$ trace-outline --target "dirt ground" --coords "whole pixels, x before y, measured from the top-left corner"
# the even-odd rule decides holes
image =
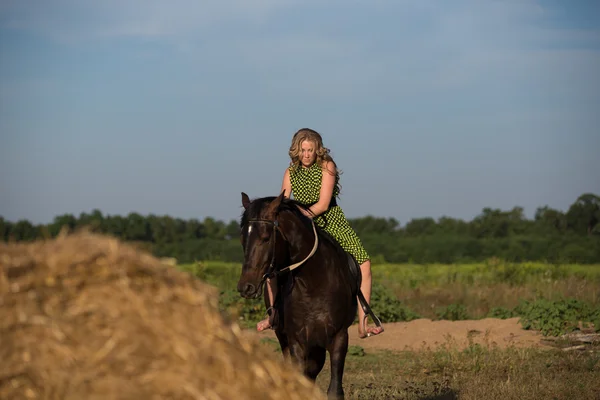
[[[420,319],[408,322],[387,323],[383,325],[386,331],[381,334],[364,339],[358,338],[357,325],[353,325],[349,330],[350,338],[350,346],[360,346],[366,349],[381,349],[397,351],[404,350],[411,350],[434,349],[443,346],[450,346],[460,349],[467,347],[471,343],[476,343],[485,346],[496,346],[500,348],[505,348],[510,346],[519,347],[548,347],[541,342],[542,337],[540,333],[523,329],[519,323],[519,318],[503,319],[488,318],[480,320],[456,321],[434,321],[427,319]],[[264,332],[256,333],[261,337],[269,337],[276,338],[272,329]]]

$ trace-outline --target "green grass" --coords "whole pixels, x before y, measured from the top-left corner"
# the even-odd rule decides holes
[[[542,263],[507,263],[491,260],[485,263],[463,264],[431,264],[427,265],[411,264],[373,264],[372,269],[374,279],[395,282],[399,287],[408,288],[415,288],[423,285],[432,286],[458,283],[471,284],[475,283],[482,284],[492,284],[501,283],[515,286],[527,284],[546,283],[571,277],[579,279],[583,279],[600,284],[600,265],[579,265],[575,264],[557,265]]]
[[[512,264],[491,260],[487,263],[442,265],[390,264],[374,264],[372,268],[373,274],[373,288],[371,305],[383,322],[408,321],[419,318],[455,320],[476,319],[488,317],[505,318],[521,316],[523,327],[539,330],[546,334],[556,335],[575,329],[580,321],[600,326],[600,265],[556,265],[540,263]],[[241,298],[236,289],[242,266],[237,263],[213,262],[181,265],[181,269],[192,273],[199,278],[221,290],[220,302],[222,310],[235,318],[244,328],[253,326],[266,315],[263,300],[246,300]]]
[[[239,280],[241,272],[241,265],[238,263],[231,263],[215,261],[210,261],[206,262],[203,262],[191,264],[182,264],[177,267],[185,271],[190,272],[203,281],[222,290],[236,290],[238,280]]]
[[[420,353],[406,352],[369,352],[359,356],[349,355],[345,377],[345,389],[348,399],[487,399],[491,400],[554,399],[597,399],[600,392],[600,382],[597,378],[600,371],[600,356],[596,353],[568,353],[557,351],[524,350],[510,349],[506,350],[486,349],[480,346],[472,346],[463,351],[445,349]],[[326,368],[317,381],[322,390],[326,390],[330,371]]]
[[[373,281],[387,282],[398,288],[416,288],[422,286],[432,287],[458,283],[467,284],[496,284],[500,283],[515,286],[533,284],[546,284],[571,278],[581,280],[600,285],[600,265],[584,265],[572,264],[558,265],[543,263],[527,263],[515,264],[491,260],[485,263],[461,264],[430,264],[426,265],[416,264],[372,264]],[[241,264],[215,261],[207,261],[196,264],[182,264],[180,268],[192,272],[202,279],[223,289],[229,288],[234,289],[240,276]]]
[[[368,351],[359,346],[351,346],[347,355],[344,378],[344,388],[347,399],[392,399],[447,400],[451,399],[472,400],[579,399],[599,399],[600,387],[600,353],[598,348],[580,352],[566,352],[559,350],[549,350],[514,348],[502,349],[491,346],[474,344],[463,350],[459,350],[448,344],[436,350],[429,349],[416,352]],[[329,383],[330,369],[328,356],[323,370],[317,380],[317,385],[325,392]],[[278,345],[275,339],[264,339],[263,343],[280,356]]]
[[[505,318],[521,315],[523,326],[554,334],[574,329],[581,318],[592,320],[600,327],[600,265],[553,265],[540,263],[510,264],[492,261],[488,263],[452,265],[373,264],[373,307],[383,320],[408,320],[420,317],[451,320],[491,316]],[[417,399],[421,400],[478,399],[502,400],[531,399],[600,399],[600,351],[599,347],[578,351],[572,351],[513,348],[501,349],[492,346],[473,344],[463,351],[448,344],[440,348],[398,352],[366,350],[358,346],[349,347],[343,385],[348,399]],[[238,320],[243,327],[250,327],[265,314],[262,300],[242,300],[236,290],[241,268],[237,263],[207,262],[180,267],[221,290],[221,308]],[[328,358],[325,367],[316,382],[326,392],[330,372]],[[280,357],[279,345],[276,340],[264,338],[263,343]]]
[[[426,318],[438,318],[445,308],[457,305],[463,306],[464,314],[473,319],[489,316],[495,309],[503,308],[511,310],[517,308],[522,301],[564,301],[575,300],[588,304],[593,307],[600,307],[600,265],[556,265],[540,263],[529,263],[517,264],[493,262],[478,264],[442,265],[395,265],[389,264],[373,265],[373,282],[382,282],[407,306]]]

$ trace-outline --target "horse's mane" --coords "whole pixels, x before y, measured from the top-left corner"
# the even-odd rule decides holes
[[[276,198],[276,196],[269,196],[260,198],[254,199],[247,210],[242,215],[240,219],[240,228],[246,225],[249,219],[256,218],[260,216],[262,210]],[[299,207],[308,210],[309,206],[308,206],[290,198],[284,198],[279,207],[279,212],[290,212],[297,218],[304,223],[307,228],[312,229],[311,220],[302,213]],[[343,249],[337,241],[328,233],[322,229],[319,225],[315,224],[316,231],[320,241],[324,240],[330,243],[337,249],[343,251]]]

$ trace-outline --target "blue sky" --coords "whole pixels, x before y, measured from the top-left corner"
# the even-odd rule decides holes
[[[583,192],[600,193],[600,174],[597,160],[600,147],[600,7],[599,1],[461,0],[368,1],[256,0],[212,1],[104,0],[100,2],[75,0],[31,1],[0,2],[0,216],[13,221],[24,218],[36,223],[50,222],[56,215],[101,210],[104,214],[150,213],[202,219],[208,216],[227,221],[240,217],[242,190],[252,197],[275,195],[279,192],[291,137],[301,126],[319,130],[343,173],[341,204],[349,218],[370,215],[396,218],[404,225],[410,218],[445,215],[470,220],[485,207],[509,209],[518,204],[530,218],[538,206],[546,205],[564,210]]]

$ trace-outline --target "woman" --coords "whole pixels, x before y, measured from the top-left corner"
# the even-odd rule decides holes
[[[360,265],[362,276],[361,290],[367,302],[370,302],[371,286],[371,267],[369,255],[364,248],[360,240],[348,222],[341,208],[335,203],[335,199],[339,194],[340,190],[339,179],[339,172],[332,158],[329,154],[330,150],[323,146],[322,138],[320,134],[313,130],[305,128],[295,133],[289,150],[289,155],[291,159],[290,166],[285,170],[281,191],[285,191],[285,197],[289,198],[293,191],[295,200],[303,204],[311,204],[309,212],[302,209],[303,213],[335,238],[340,245],[355,258]],[[365,314],[362,307],[358,307],[359,313],[359,337],[363,338],[382,333],[383,327],[366,328],[365,319]],[[268,317],[267,318],[257,324],[257,330],[260,331],[272,327]],[[274,285],[269,281],[268,286],[269,300],[272,305]]]

